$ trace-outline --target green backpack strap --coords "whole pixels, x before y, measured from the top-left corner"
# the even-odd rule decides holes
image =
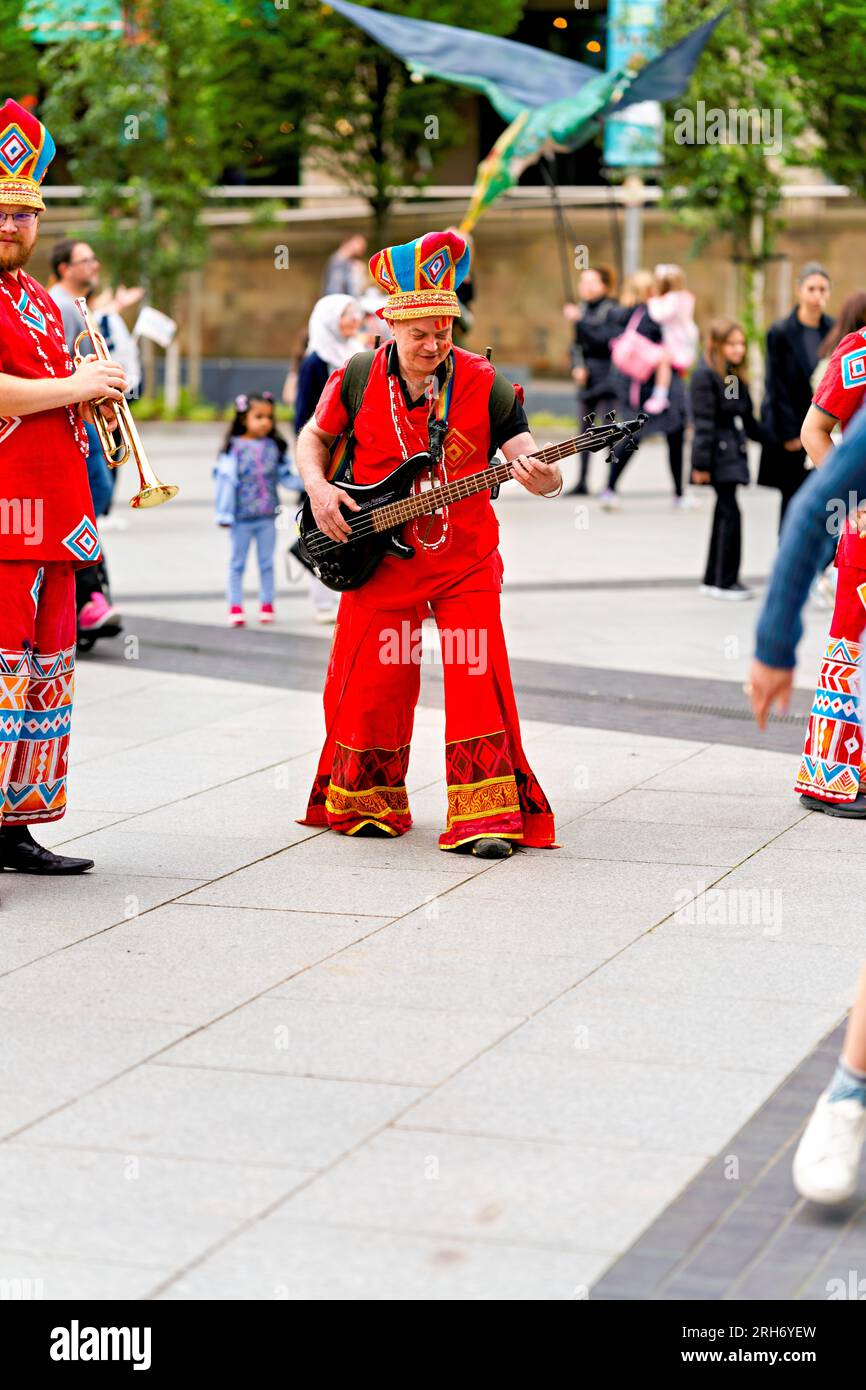
[[[353,474],[352,466],[354,449],[354,423],[361,406],[375,355],[374,349],[357,352],[347,363],[342,378],[340,397],[348,418],[346,429],[332,447],[332,460],[337,452],[340,460],[335,471],[330,480],[335,483],[342,479],[351,483]]]

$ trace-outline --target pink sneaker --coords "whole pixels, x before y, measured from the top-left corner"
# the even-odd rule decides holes
[[[228,620],[228,624],[233,627],[241,627],[245,626],[245,617],[243,608],[240,606],[232,606],[229,611]]]
[[[275,611],[273,605],[263,603],[260,608],[259,618],[260,624],[272,624],[275,620]]]
[[[94,631],[102,628],[112,622],[116,622],[120,615],[119,609],[109,604],[102,592],[96,591],[79,612],[77,620],[79,630],[83,632]]]
[[[667,394],[654,391],[644,404],[643,408],[648,414],[655,415],[663,413],[667,408],[669,404],[669,398]]]

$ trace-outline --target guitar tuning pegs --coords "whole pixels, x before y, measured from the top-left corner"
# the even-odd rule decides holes
[[[593,413],[588,413],[583,418],[582,422],[585,428],[592,428],[595,417]]]
[[[605,420],[609,423],[616,423],[616,411],[609,411],[605,417]]]

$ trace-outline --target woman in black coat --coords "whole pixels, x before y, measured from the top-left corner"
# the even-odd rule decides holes
[[[572,376],[578,388],[578,411],[579,433],[585,416],[601,417],[618,406],[618,386],[611,360],[610,340],[623,331],[622,310],[614,297],[615,277],[611,267],[600,265],[582,271],[579,284],[580,305],[566,304],[564,314],[574,325],[574,344],[572,350]],[[572,490],[572,494],[585,495],[588,491],[589,451],[581,454],[578,482]]]
[[[800,441],[800,430],[811,405],[813,393],[811,379],[819,358],[820,346],[833,327],[834,320],[824,312],[830,291],[830,281],[826,271],[815,262],[805,265],[797,278],[797,305],[788,316],[773,323],[767,334],[765,384],[761,417],[765,440],[757,480],[759,485],[777,488],[781,494],[780,527],[790,500],[807,476],[806,455]]]
[[[729,318],[717,318],[710,323],[704,356],[694,370],[690,383],[691,408],[694,427],[691,462],[693,483],[712,485],[717,496],[702,592],[714,598],[732,600],[752,598],[752,592],[738,580],[741,555],[741,519],[736,494],[738,486],[750,483],[746,439],[763,440],[761,427],[756,420],[744,372],[746,341],[741,325]]]

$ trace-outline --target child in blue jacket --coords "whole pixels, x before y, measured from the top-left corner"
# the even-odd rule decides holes
[[[279,510],[278,485],[297,486],[288,457],[286,442],[275,427],[273,396],[267,392],[254,395],[240,395],[235,400],[236,413],[228,433],[224,449],[214,469],[217,524],[231,528],[231,548],[228,588],[229,626],[244,627],[243,581],[248,551],[254,541],[256,546],[260,585],[260,622],[265,624],[274,622],[274,556],[276,544],[276,516]]]

